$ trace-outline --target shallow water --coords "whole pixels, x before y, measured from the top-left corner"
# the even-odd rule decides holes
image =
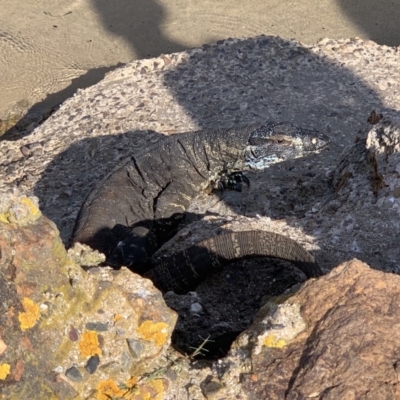
[[[39,122],[48,115],[52,108],[74,94],[78,88],[88,87],[102,79],[107,72],[117,66],[135,59],[157,56],[162,53],[171,53],[229,37],[253,36],[261,34],[279,35],[285,38],[295,38],[309,44],[314,43],[321,37],[336,38],[358,36],[365,38],[370,37],[382,43],[393,45],[400,41],[399,11],[390,1],[378,9],[367,5],[374,0],[364,1],[362,14],[353,9],[346,9],[346,3],[337,3],[331,0],[323,0],[316,5],[314,1],[278,3],[272,0],[254,0],[249,3],[238,3],[234,0],[215,1],[159,0],[118,0],[118,7],[107,0],[2,0],[0,19],[0,134],[9,130],[29,110],[28,118],[24,118],[18,127],[19,131]],[[385,29],[378,28],[385,20]]]

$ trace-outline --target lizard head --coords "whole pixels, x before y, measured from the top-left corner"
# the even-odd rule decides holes
[[[251,169],[264,169],[273,164],[283,161],[297,158],[320,152],[322,149],[326,148],[330,140],[327,136],[314,130],[309,130],[301,128],[289,122],[281,122],[277,123],[269,122],[264,124],[252,131],[249,138],[248,145],[245,150],[245,165]]]

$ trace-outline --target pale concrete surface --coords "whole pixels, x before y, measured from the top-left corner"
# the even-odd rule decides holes
[[[72,95],[79,88],[91,85],[101,80],[105,73],[118,65],[138,58],[151,57],[164,53],[176,52],[229,37],[254,36],[262,34],[293,38],[308,44],[314,43],[323,37],[340,38],[357,36],[391,46],[398,46],[400,42],[400,0],[383,0],[378,3],[372,0],[298,0],[294,1],[260,0],[241,2],[234,0],[115,0],[0,0],[0,119],[6,119],[27,110],[40,112],[61,102]]]

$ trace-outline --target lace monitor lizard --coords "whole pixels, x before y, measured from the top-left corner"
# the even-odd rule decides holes
[[[150,258],[158,246],[157,239],[180,222],[185,211],[194,197],[211,185],[221,185],[240,189],[240,181],[248,182],[240,171],[249,170],[262,170],[275,163],[317,153],[326,147],[329,142],[328,137],[316,131],[301,128],[288,122],[268,123],[225,129],[203,130],[165,137],[147,151],[127,157],[105,176],[89,194],[79,212],[70,244],[81,242],[106,254],[106,264],[116,267],[124,265],[139,273],[143,273],[152,268]],[[196,246],[159,265],[147,275],[154,279],[156,285],[166,290],[172,288],[183,291],[200,280],[207,272],[201,256],[196,264],[195,249],[203,249],[199,253],[210,255],[213,248],[218,248],[220,253],[219,261],[232,252],[241,256],[252,251],[253,242],[255,247],[264,246],[262,254],[283,258],[285,254],[289,255],[288,259],[299,264],[307,276],[319,275],[321,271],[310,255],[291,239],[270,234],[248,232],[225,235],[203,242],[200,247]],[[213,265],[219,263],[214,258]],[[178,262],[187,266],[177,266]],[[177,282],[178,277],[182,283]]]

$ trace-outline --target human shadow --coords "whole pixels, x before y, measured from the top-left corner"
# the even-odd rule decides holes
[[[102,21],[104,28],[116,36],[124,38],[133,49],[138,59],[151,57],[155,57],[163,53],[170,53],[186,50],[185,46],[177,42],[170,39],[163,33],[162,26],[166,14],[166,10],[158,1],[152,0],[120,0],[116,3],[105,0],[90,0]]]
[[[165,15],[164,7],[155,0],[140,0],[136,1],[126,0],[120,0],[116,3],[105,0],[90,0],[93,6],[101,20],[104,27],[115,36],[124,38],[136,54],[136,59],[155,57],[163,53],[179,52],[185,50],[185,46],[166,37],[162,30],[162,25]],[[1,140],[17,140],[28,135],[54,112],[62,102],[74,95],[78,89],[82,89],[95,84],[102,80],[107,72],[122,66],[122,62],[115,65],[91,69],[84,74],[73,80],[68,87],[56,93],[49,94],[44,100],[35,104],[10,128],[0,137]]]
[[[365,32],[368,38],[380,44],[390,46],[400,46],[400,7],[398,1],[384,0],[378,3],[373,0],[360,1],[352,0],[337,0],[337,3],[349,19],[355,23],[359,29]]]

